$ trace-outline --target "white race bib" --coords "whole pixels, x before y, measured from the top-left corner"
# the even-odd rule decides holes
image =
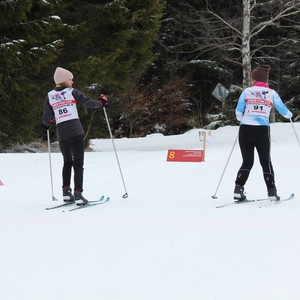
[[[269,117],[271,109],[273,105],[272,98],[272,94],[270,90],[268,89],[261,89],[261,88],[258,90],[250,90],[250,92],[247,92],[246,97],[246,105],[244,115],[258,116],[262,116]]]
[[[62,122],[74,119],[78,119],[78,113],[76,104],[76,100],[74,98],[72,94],[73,89],[69,88],[67,88],[61,91],[57,91],[53,90],[48,93],[48,96],[49,102],[54,112],[55,120],[56,120],[56,124],[58,124]]]

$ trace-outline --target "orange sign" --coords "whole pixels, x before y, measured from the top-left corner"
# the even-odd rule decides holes
[[[180,150],[170,149],[169,151],[168,149],[167,160],[167,161],[182,162],[202,162],[204,158],[203,151],[204,150]]]

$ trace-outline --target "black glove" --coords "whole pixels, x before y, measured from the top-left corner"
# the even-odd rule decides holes
[[[108,101],[107,97],[103,94],[100,94],[99,98],[96,100],[99,100],[102,106],[103,107],[107,107],[108,105]]]
[[[42,126],[44,130],[45,131],[49,130],[51,126],[51,123],[50,123],[47,125],[46,126],[43,122],[42,125]]]
[[[299,120],[300,116],[297,114],[293,114],[293,116],[291,118],[292,121],[295,122]]]
[[[47,130],[49,130],[51,126],[51,124],[48,125],[50,126],[46,126],[43,122],[42,124],[42,137],[43,141],[46,141],[48,138],[47,134]]]

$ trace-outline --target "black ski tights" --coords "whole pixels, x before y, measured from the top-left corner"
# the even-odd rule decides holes
[[[254,163],[254,149],[256,148],[259,158],[260,163],[263,171],[263,175],[267,188],[275,187],[274,172],[273,167],[271,162],[270,151],[271,144],[270,135],[270,126],[264,126],[241,125],[239,129],[239,141],[243,162],[238,172],[235,183],[238,185],[244,186],[248,178]]]
[[[63,183],[63,187],[68,187],[70,186],[72,166],[74,170],[74,190],[82,192],[83,190],[83,176],[84,154],[84,135],[79,135],[65,140],[59,141],[59,144],[61,152],[62,153],[64,162],[62,171]]]

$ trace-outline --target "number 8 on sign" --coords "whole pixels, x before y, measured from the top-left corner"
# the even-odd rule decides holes
[[[169,157],[168,155],[169,159],[174,159],[175,157],[175,152],[174,151],[170,151],[169,153]]]

